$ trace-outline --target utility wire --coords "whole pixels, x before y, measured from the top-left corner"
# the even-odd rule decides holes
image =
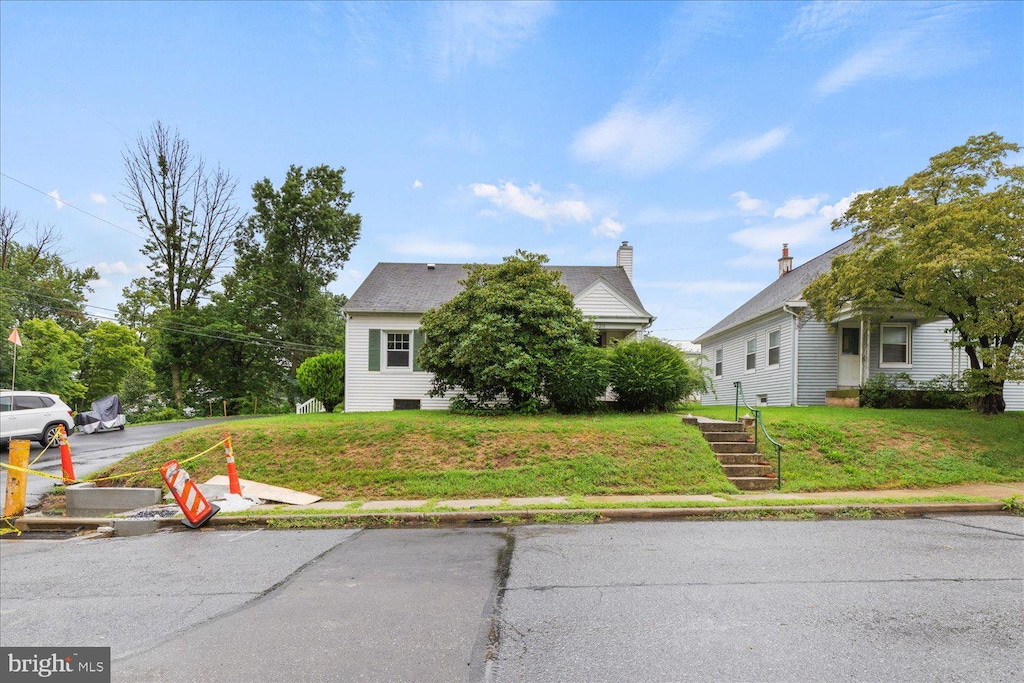
[[[146,323],[149,328],[192,336],[210,338],[237,343],[271,346],[285,350],[308,351],[318,351],[331,350],[333,347],[306,344],[299,342],[284,341],[260,336],[226,330],[216,330],[217,334],[213,334],[206,328],[181,322],[158,324]],[[77,304],[71,300],[17,289],[5,286],[0,288],[9,291],[24,295],[56,301],[71,306],[60,311],[64,313],[76,313],[92,318],[120,322],[118,318],[80,311],[76,308]],[[82,302],[82,306],[116,313],[116,310]],[[28,302],[23,297],[22,302]]]
[[[52,200],[102,222],[137,238],[145,240],[146,237],[106,219],[78,207],[63,199],[57,198],[42,190],[8,174],[0,171],[0,175],[40,194]]]

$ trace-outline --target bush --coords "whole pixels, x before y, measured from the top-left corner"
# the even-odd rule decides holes
[[[151,410],[142,413],[137,416],[137,422],[156,422],[176,420],[184,417],[182,413],[173,407],[165,407]]]
[[[861,387],[860,402],[861,407],[878,408],[890,408],[901,407],[900,392],[904,392],[913,388],[914,382],[908,373],[898,373],[896,374],[880,374],[869,378]]]
[[[964,391],[963,382],[948,375],[940,375],[917,386],[908,373],[898,373],[890,375],[884,374],[873,376],[862,385],[860,396],[860,406],[872,408],[921,408],[944,409],[963,409],[969,407],[970,395]]]
[[[563,361],[553,372],[547,387],[548,399],[559,413],[575,413],[594,411],[598,406],[598,398],[604,394],[609,384],[609,361],[607,352],[603,349],[590,346],[581,346],[568,354]]]
[[[649,338],[642,341],[628,341],[616,345],[611,352],[610,373],[610,383],[617,395],[619,405],[626,411],[669,410],[674,403],[696,392],[706,390],[706,382],[702,371],[687,361],[682,352],[675,347],[653,338]]]
[[[342,402],[344,395],[344,381],[345,359],[344,352],[337,351],[312,357],[303,362],[298,368],[296,376],[300,389],[307,394],[316,398],[322,402],[327,413],[331,413],[338,404]]]

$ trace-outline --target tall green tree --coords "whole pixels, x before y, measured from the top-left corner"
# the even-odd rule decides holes
[[[84,335],[84,353],[81,368],[81,379],[88,388],[84,402],[89,403],[105,396],[119,393],[123,382],[133,372],[137,372],[144,376],[152,376],[153,372],[150,361],[144,356],[144,351],[135,334],[130,328],[105,320]]]
[[[354,193],[345,190],[343,169],[322,165],[306,169],[292,165],[279,189],[267,177],[253,185],[252,194],[255,206],[247,224],[239,233],[235,246],[237,256],[233,275],[225,280],[225,291],[247,309],[247,315],[258,321],[267,336],[286,342],[285,360],[293,378],[302,361],[321,348],[327,350],[343,346],[344,322],[340,309],[346,299],[328,292],[326,287],[337,278],[361,232],[361,216],[348,211]]]
[[[0,209],[0,328],[7,330],[29,319],[53,319],[65,328],[76,329],[85,323],[84,303],[87,293],[93,291],[88,283],[100,277],[93,267],[79,269],[65,261],[60,252],[60,234],[52,227],[35,226],[31,231],[19,214],[4,207]]]
[[[458,400],[481,408],[497,402],[517,411],[532,411],[546,395],[548,384],[556,367],[579,345],[593,343],[597,335],[592,325],[575,306],[572,294],[560,281],[560,272],[546,270],[547,257],[520,250],[497,265],[470,265],[460,293],[443,305],[426,313],[420,325],[425,340],[418,356],[420,367],[434,374],[431,395],[440,396],[450,391],[459,391]]]
[[[76,332],[63,329],[52,319],[32,319],[21,322],[20,337],[23,344],[18,353],[15,389],[40,391],[57,394],[69,405],[74,405],[84,399],[87,388],[77,377],[83,353],[84,341]],[[6,366],[0,380],[0,386],[11,387],[10,367]]]
[[[803,293],[820,320],[834,321],[847,305],[870,316],[885,317],[894,310],[911,310],[926,318],[947,318],[955,334],[953,345],[962,348],[969,359],[968,384],[976,389],[978,411],[992,414],[1006,409],[1002,394],[1005,381],[1024,379],[1024,354],[1019,347],[1024,333],[1024,167],[1005,164],[1006,157],[1021,148],[994,133],[969,138],[966,143],[932,157],[929,166],[901,183],[856,196],[847,212],[833,223],[833,229],[850,227],[857,250],[834,259],[831,270],[814,281]]]
[[[193,154],[187,141],[159,121],[123,152],[126,191],[120,196],[124,206],[135,214],[139,225],[147,236],[141,252],[151,259],[153,276],[149,279],[152,288],[160,292],[167,306],[168,318],[173,322],[181,311],[197,308],[200,297],[207,293],[216,280],[215,271],[227,258],[244,215],[233,199],[237,182],[219,166],[211,170],[202,158]],[[182,361],[187,349],[180,344],[171,344],[162,350],[168,362],[174,400],[180,410],[183,398]]]

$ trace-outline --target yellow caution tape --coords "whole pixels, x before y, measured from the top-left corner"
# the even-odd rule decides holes
[[[159,472],[161,467],[155,467],[106,477],[81,480],[76,479],[66,480],[70,483],[75,483],[94,482],[126,478],[131,476],[153,472]],[[48,473],[12,465],[0,462],[0,466],[7,469],[25,472],[36,475],[61,481],[65,481],[63,476],[53,475]],[[197,459],[205,455],[226,443],[229,437],[226,437],[209,448],[200,453],[178,462],[184,464]]]
[[[36,463],[46,452],[49,448],[53,446],[55,442],[59,441],[59,432],[55,432],[53,438],[46,444],[42,450],[36,457],[32,462],[28,463],[30,467]]]

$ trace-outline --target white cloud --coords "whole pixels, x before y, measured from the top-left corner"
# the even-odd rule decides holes
[[[709,153],[707,161],[710,165],[743,164],[757,160],[780,146],[786,141],[790,133],[790,127],[777,127],[760,135],[750,138],[729,140],[719,145]]]
[[[784,242],[793,247],[823,243],[829,240],[832,220],[844,213],[858,192],[854,192],[833,203],[818,207],[826,195],[820,195],[806,199],[790,199],[773,216],[778,219],[770,223],[752,226],[728,235],[730,240],[755,252],[776,252]],[[762,265],[766,262],[767,254],[745,254],[731,261],[730,265],[743,266]]]
[[[644,111],[628,104],[619,104],[602,119],[578,132],[571,147],[573,153],[578,159],[599,164],[633,174],[649,174],[665,170],[689,156],[699,141],[706,127],[706,123],[676,103]]]
[[[108,200],[103,194],[99,193],[90,193],[89,197],[92,202],[103,205],[107,204]]]
[[[605,217],[600,223],[593,228],[593,234],[600,236],[611,238],[617,238],[624,231],[625,227],[622,223],[617,222],[610,217]]]
[[[821,2],[816,0],[802,5],[787,32],[786,38],[819,41],[835,37],[850,29],[871,9],[872,3],[854,0],[839,2]]]
[[[435,14],[428,28],[427,61],[433,64],[435,72],[444,77],[462,72],[471,64],[492,65],[505,60],[521,45],[534,37],[539,31],[543,22],[556,9],[551,2],[454,2],[429,6]]]
[[[475,183],[470,186],[474,196],[486,199],[494,206],[505,211],[518,214],[549,224],[553,222],[570,222],[583,223],[591,220],[591,210],[584,201],[576,199],[565,199],[550,201],[539,184],[532,183],[524,189],[510,182],[502,182],[498,185]]]
[[[135,276],[149,274],[149,267],[144,263],[138,263],[129,265],[122,261],[110,263],[102,262],[97,263],[93,266],[101,276],[114,275],[131,275]]]
[[[412,185],[413,190],[414,189],[420,189],[423,187],[423,183],[418,179],[415,179]]]
[[[819,205],[824,198],[822,195],[808,198],[793,198],[786,201],[782,206],[775,210],[773,217],[778,218],[797,219],[815,213]]]
[[[977,61],[983,50],[983,40],[968,34],[966,16],[976,9],[968,3],[937,4],[919,3],[895,3],[882,6],[884,10],[865,34],[865,44],[848,56],[819,79],[815,86],[816,93],[822,97],[834,94],[866,81],[885,79],[929,77],[960,69]]]
[[[744,191],[738,191],[729,196],[736,200],[736,205],[742,212],[762,214],[767,213],[768,205],[767,201],[750,197],[748,193]]]
[[[55,189],[45,194],[52,198],[55,202],[55,206],[58,211],[64,208],[64,203],[61,198],[57,189]]]

